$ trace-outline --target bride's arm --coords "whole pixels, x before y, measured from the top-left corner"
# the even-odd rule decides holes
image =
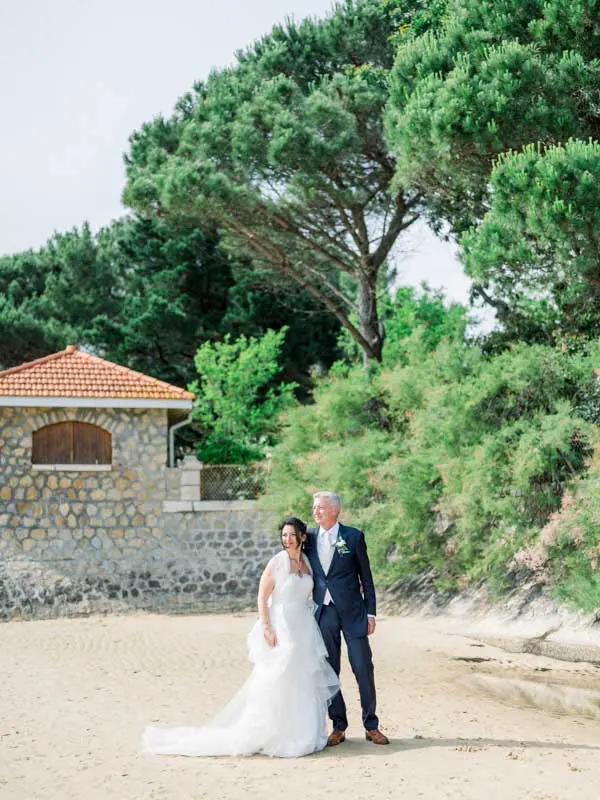
[[[272,573],[270,564],[268,564],[262,574],[259,585],[258,598],[258,612],[259,620],[264,628],[264,635],[270,647],[274,647],[276,643],[276,639],[275,634],[270,624],[268,600],[272,593],[275,586],[275,581]]]

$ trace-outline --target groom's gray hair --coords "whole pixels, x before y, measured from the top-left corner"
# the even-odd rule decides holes
[[[322,491],[314,494],[313,497],[314,500],[321,498],[326,499],[333,506],[341,509],[341,499],[339,495],[333,492],[329,491]]]

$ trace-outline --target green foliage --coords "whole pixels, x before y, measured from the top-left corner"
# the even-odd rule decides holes
[[[377,307],[377,279],[399,235],[417,219],[420,212],[420,195],[391,184],[396,165],[383,136],[383,111],[388,98],[388,74],[394,58],[393,39],[402,27],[425,29],[429,23],[423,2],[392,0],[344,0],[323,20],[288,21],[237,55],[235,66],[215,72],[180,101],[169,121],[159,118],[132,136],[126,163],[128,180],[123,199],[143,214],[215,222],[224,233],[229,251],[250,258],[254,265],[306,290],[344,326],[367,358],[380,360],[382,342]]]
[[[293,403],[293,384],[279,384],[276,388],[271,385],[280,370],[278,361],[287,328],[282,328],[279,332],[269,331],[260,338],[247,338],[243,335],[233,342],[229,336],[219,343],[204,342],[196,353],[195,364],[200,378],[189,387],[197,396],[193,413],[202,437],[197,449],[199,460],[211,463],[248,463],[264,456],[266,447],[273,442],[277,429],[278,415]]]
[[[0,259],[0,366],[7,367],[51,353],[73,342],[89,348],[106,358],[177,385],[185,385],[195,378],[193,356],[200,341],[219,341],[225,334],[259,336],[270,328],[277,329],[287,323],[289,330],[282,355],[283,378],[301,384],[304,397],[310,386],[310,371],[316,364],[326,368],[336,359],[337,320],[322,319],[317,304],[300,290],[286,289],[267,280],[263,273],[225,253],[219,236],[213,228],[134,217],[118,220],[92,237],[88,227],[54,236],[45,248]]]
[[[220,326],[211,334],[213,339],[230,333],[233,339],[241,335],[260,337],[269,329],[279,330],[284,324],[288,330],[281,351],[281,379],[285,382],[297,384],[296,395],[302,402],[310,399],[313,384],[311,375],[314,370],[326,371],[340,355],[337,342],[341,326],[335,318],[323,314],[319,304],[308,294],[293,285],[282,285],[260,269],[232,260],[232,270],[234,282],[228,293],[226,311]]]
[[[112,312],[92,317],[86,326],[80,328],[82,340],[88,342],[106,358],[178,385],[187,385],[195,376],[193,357],[199,342],[217,337],[227,311],[229,294],[234,282],[230,261],[220,249],[218,234],[209,228],[178,226],[164,222],[138,218],[118,220],[99,234],[99,240],[110,253],[115,292],[119,300]]]
[[[431,290],[425,284],[420,292],[412,287],[401,287],[384,305],[382,313],[385,329],[384,364],[390,366],[406,362],[408,358],[407,342],[417,329],[421,331],[419,341],[427,352],[434,350],[443,339],[463,340],[468,323],[467,308],[457,303],[446,304],[441,290]]]
[[[550,147],[542,151],[537,147],[526,147],[521,153],[504,155],[498,161],[491,174],[491,206],[480,225],[463,236],[463,257],[468,273],[476,280],[485,285],[511,309],[518,309],[522,316],[533,310],[530,297],[545,298],[537,306],[537,323],[542,330],[559,325],[563,333],[597,336],[600,332],[600,291],[597,279],[600,230],[600,144],[571,140],[563,146]]]
[[[70,331],[69,327],[53,321],[47,322],[40,319],[36,312],[35,302],[15,306],[10,298],[0,296],[0,369],[4,369],[62,349],[76,338]]]
[[[538,546],[534,565],[559,599],[577,609],[589,612],[597,612],[600,607],[600,573],[599,569],[600,547],[600,466],[596,447],[588,473],[572,485],[572,491],[564,496],[560,513],[556,514],[542,532]]]
[[[597,59],[600,30],[598,23],[599,0],[582,0],[567,6],[558,0],[534,0],[524,3],[519,0],[495,0],[494,4],[473,0],[450,0],[444,19],[424,35],[401,40],[393,70],[387,123],[388,137],[398,158],[398,177],[425,192],[430,215],[450,222],[457,231],[481,218],[487,195],[487,179],[496,155],[535,142],[548,146],[575,136],[582,139],[597,135],[597,96],[600,89],[600,63]]]
[[[99,314],[111,313],[115,303],[113,272],[110,261],[105,258],[101,247],[92,235],[88,226],[84,225],[81,230],[55,235],[43,249],[0,258],[0,330],[4,335],[0,336],[0,365],[6,367],[47,354],[79,340],[78,331]]]
[[[407,339],[402,361],[367,377],[359,367],[336,371],[317,386],[314,406],[286,413],[285,435],[273,451],[271,489],[264,502],[282,512],[308,513],[311,492],[328,487],[343,494],[346,518],[366,527],[379,577],[385,581],[435,568],[440,588],[454,588],[484,579],[501,588],[518,577],[512,561],[516,552],[534,538],[558,509],[566,487],[585,472],[592,445],[599,438],[595,428],[584,421],[575,410],[599,356],[597,348],[574,354],[544,346],[521,345],[491,359],[456,337],[445,339],[432,349],[419,328]]]
[[[388,433],[389,421],[386,415],[385,396],[378,383],[371,380],[362,368],[349,368],[340,365],[315,385],[314,405],[289,409],[283,416],[284,425],[280,441],[273,449],[271,460],[271,475],[268,494],[262,498],[263,505],[281,512],[296,514],[309,520],[313,492],[327,488],[341,487],[344,491],[344,502],[350,508],[372,508],[373,496],[377,493],[375,481],[382,464],[394,456],[393,438]],[[344,517],[347,521],[353,518],[346,512]]]
[[[425,34],[399,37],[386,118],[387,138],[397,159],[397,181],[422,193],[433,225],[461,237],[467,272],[473,279],[473,295],[495,308],[501,328],[488,347],[502,347],[514,340],[551,342],[557,327],[566,332],[595,336],[600,328],[597,285],[595,279],[596,196],[598,147],[592,140],[600,138],[598,103],[600,95],[600,0],[581,0],[566,4],[559,0],[494,0],[450,0],[446,11]]]
[[[430,352],[445,338],[462,340],[469,321],[466,308],[458,303],[446,304],[442,290],[432,290],[424,283],[420,290],[410,286],[404,286],[397,289],[392,297],[387,291],[381,292],[379,298],[380,317],[385,329],[383,356],[383,363],[387,368],[407,361],[407,350],[411,347],[411,338],[417,329],[422,332],[419,341],[424,353]],[[360,355],[358,347],[345,330],[340,335],[340,346],[346,358],[352,362],[358,362]]]

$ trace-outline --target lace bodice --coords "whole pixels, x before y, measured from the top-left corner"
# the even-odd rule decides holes
[[[305,555],[301,556],[309,571],[308,574],[299,575],[289,572],[290,563],[287,552],[281,552],[272,558],[269,564],[275,582],[275,586],[270,599],[271,606],[291,603],[295,604],[300,603],[313,608],[312,596],[313,586],[313,581],[308,560]]]

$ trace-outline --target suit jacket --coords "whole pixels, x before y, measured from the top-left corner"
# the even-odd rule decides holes
[[[314,584],[313,597],[317,605],[316,616],[318,621],[320,616],[326,591],[328,590],[340,616],[344,633],[353,636],[363,636],[367,634],[367,616],[376,614],[376,600],[375,591],[364,534],[360,530],[340,523],[337,541],[329,571],[325,574],[319,558],[317,541],[319,528],[308,530],[305,552],[312,567]]]

